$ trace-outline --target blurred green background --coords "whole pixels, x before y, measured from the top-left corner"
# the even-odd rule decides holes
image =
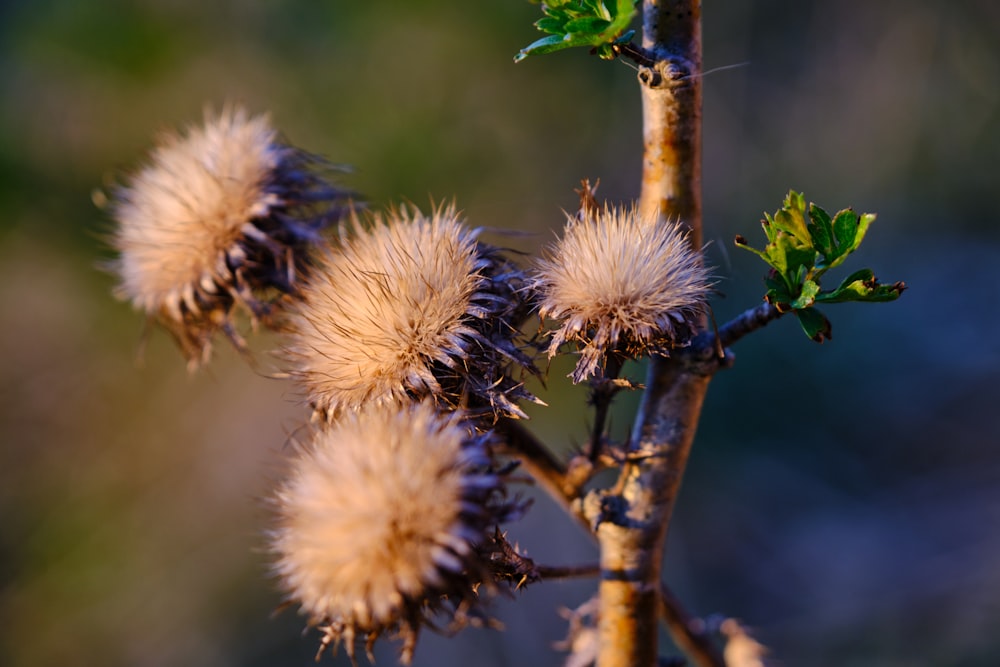
[[[90,194],[135,167],[157,130],[200,120],[204,106],[234,101],[268,112],[292,142],[357,168],[345,181],[377,206],[405,198],[420,204],[453,196],[474,225],[527,231],[527,235],[492,238],[529,252],[553,237],[580,177],[601,178],[601,194],[618,201],[635,197],[639,171],[639,109],[634,70],[572,51],[512,65],[513,54],[535,38],[536,7],[520,0],[396,2],[44,0],[0,3],[0,665],[17,667],[310,665],[316,637],[300,638],[301,620],[292,611],[270,618],[279,601],[261,551],[266,515],[259,501],[271,487],[285,440],[305,417],[290,389],[247,368],[224,349],[207,372],[191,377],[165,334],[153,334],[141,369],[135,365],[142,319],[109,295],[113,280],[96,270],[108,224]],[[880,215],[854,266],[872,265],[884,281],[906,280],[911,290],[893,305],[830,307],[835,339],[818,347],[784,320],[738,345],[738,366],[714,380],[670,539],[666,578],[694,611],[740,616],[784,665],[995,665],[1000,663],[1000,344],[1000,238],[995,202],[1000,183],[1000,5],[994,2],[761,0],[705,3],[705,205],[707,250],[721,280],[715,315],[724,320],[760,300],[762,264],[731,248],[736,232],[759,240],[758,220],[793,187],[829,210],[849,205]],[[453,640],[426,635],[417,651],[417,665],[557,665],[565,624],[555,609],[584,602],[593,582],[539,584],[496,608],[507,632],[466,631]],[[595,552],[576,527],[542,498],[511,534],[531,556],[553,564],[593,561]],[[533,411],[532,426],[558,449],[581,443],[586,432],[581,392],[567,389],[558,363],[551,371],[549,409]],[[630,418],[626,400],[614,423],[622,431]],[[272,341],[259,337],[254,345],[265,360]],[[393,647],[381,648],[379,664],[393,664]]]

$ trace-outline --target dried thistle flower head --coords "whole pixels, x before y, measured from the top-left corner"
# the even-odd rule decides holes
[[[330,186],[321,176],[318,158],[281,142],[266,116],[249,116],[245,110],[233,106],[216,115],[206,112],[204,126],[189,128],[185,134],[166,133],[153,150],[148,164],[118,189],[112,211],[116,224],[111,243],[120,256],[110,266],[120,281],[115,293],[163,325],[176,339],[193,368],[209,359],[212,337],[221,329],[241,351],[245,348],[230,319],[235,306],[244,306],[255,322],[267,314],[275,293],[293,292],[297,274],[308,268],[310,247],[318,240],[317,232],[338,216],[347,194]]]
[[[594,375],[608,354],[617,352],[630,356],[651,352],[664,353],[691,336],[693,319],[705,306],[712,282],[699,253],[691,249],[680,226],[659,217],[642,217],[635,208],[585,209],[577,216],[569,216],[563,236],[536,265],[531,286],[538,297],[540,317],[562,319],[562,325],[553,332],[548,351],[550,359],[564,342],[575,341],[580,347],[581,356],[571,377],[576,384]]]
[[[371,402],[382,403],[429,396],[445,404],[466,406],[522,416],[514,400],[533,397],[507,375],[512,362],[533,370],[531,362],[514,344],[517,328],[527,311],[520,294],[523,286],[521,274],[494,249],[477,241],[478,231],[465,228],[453,206],[437,208],[430,217],[411,206],[372,215],[369,229],[355,219],[353,235],[343,237],[340,247],[328,253],[303,290],[301,300],[291,310],[285,357],[289,362],[291,375],[301,382],[312,405],[329,418]]]
[[[401,405],[380,404],[347,414],[322,432],[293,459],[290,476],[275,496],[279,524],[270,537],[276,559],[275,569],[288,596],[324,633],[322,648],[343,641],[353,660],[354,639],[367,638],[368,648],[383,632],[398,632],[404,640],[402,659],[408,663],[421,625],[440,615],[457,625],[474,619],[479,610],[476,591],[482,581],[489,583],[488,568],[476,551],[491,526],[510,517],[513,506],[504,500],[501,476],[490,468],[486,436],[471,436],[460,412],[442,415],[428,402]]]

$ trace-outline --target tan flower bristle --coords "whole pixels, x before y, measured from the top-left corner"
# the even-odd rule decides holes
[[[297,274],[308,267],[310,247],[318,240],[317,231],[337,218],[348,194],[332,187],[318,174],[316,158],[281,142],[266,116],[251,117],[241,108],[229,108],[216,115],[206,113],[204,126],[189,128],[185,134],[166,133],[152,152],[149,163],[117,191],[112,211],[116,224],[111,243],[120,256],[111,264],[120,281],[115,293],[163,325],[174,335],[193,367],[208,360],[213,335],[221,329],[240,348],[243,344],[232,325],[231,315],[235,305],[241,305],[256,319],[267,314],[271,300],[266,291],[292,292]]]
[[[275,569],[290,600],[298,603],[313,625],[322,626],[325,644],[343,642],[353,658],[354,637],[373,639],[387,631],[397,631],[404,637],[403,658],[407,662],[421,624],[435,616],[466,612],[477,605],[475,588],[490,577],[475,548],[496,521],[504,520],[510,506],[495,502],[502,494],[500,477],[491,472],[483,437],[472,437],[459,412],[441,415],[427,402],[402,405],[381,404],[347,414],[321,432],[295,456],[288,479],[275,496],[279,524],[270,537],[276,560]]]
[[[393,210],[386,214],[374,214],[367,230],[356,219],[352,235],[343,237],[340,247],[329,252],[305,287],[289,318],[289,341],[283,353],[291,364],[290,374],[302,383],[310,403],[329,418],[366,404],[427,397],[455,406],[467,399],[508,414],[521,414],[513,400],[532,397],[505,374],[505,367],[512,361],[532,369],[531,362],[513,345],[518,323],[526,310],[519,294],[521,275],[494,250],[477,242],[478,231],[465,228],[453,205],[426,216],[412,206]]]
[[[634,209],[606,208],[584,212],[580,217],[569,216],[563,236],[537,264],[533,276],[532,287],[538,299],[540,317],[562,320],[561,326],[553,331],[548,350],[550,359],[566,341],[576,341],[580,347],[580,359],[571,375],[574,382],[580,382],[595,374],[607,354],[615,351],[630,356],[652,352],[664,353],[690,336],[694,319],[705,307],[711,284],[709,272],[704,266],[700,253],[692,249],[681,226],[658,217],[643,217]]]

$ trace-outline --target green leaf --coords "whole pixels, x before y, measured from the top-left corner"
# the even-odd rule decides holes
[[[856,247],[854,243],[857,233],[859,220],[857,215],[852,209],[846,209],[837,213],[833,221],[833,229],[837,247],[837,255],[841,256],[851,251]]]
[[[561,39],[564,21],[553,17],[544,17],[535,22],[535,27],[540,31],[554,34],[558,34]]]
[[[804,246],[796,239],[786,234],[778,235],[775,242],[769,246],[771,250],[769,254],[776,263],[772,263],[772,266],[791,279],[798,279],[801,267],[808,271],[813,268],[816,258],[816,253],[814,249],[808,246]],[[781,262],[780,268],[777,262]]]
[[[809,211],[810,222],[807,226],[812,239],[814,247],[823,255],[828,255],[832,252],[833,246],[833,230],[831,218],[825,210],[814,204],[810,204]]]
[[[789,292],[786,280],[775,272],[773,270],[765,280],[765,284],[768,289],[765,298],[768,302],[777,307],[780,311],[785,312],[791,309],[789,304],[796,298]]]
[[[539,39],[523,49],[515,56],[515,62],[519,62],[530,55],[541,55],[561,50],[573,46],[565,41],[561,35],[551,35],[551,36]]]
[[[790,190],[783,201],[784,208],[797,210],[804,212],[806,208],[804,195],[793,190]]]
[[[809,279],[803,281],[800,295],[794,300],[790,304],[793,309],[805,309],[811,306],[815,302],[816,298],[820,291],[820,285]]]
[[[787,208],[781,210],[776,213],[773,219],[773,223],[779,230],[784,231],[791,235],[804,244],[811,245],[812,240],[808,230],[803,212],[797,209],[791,208]]]
[[[590,47],[603,58],[613,58],[618,54],[613,46],[627,28],[637,12],[635,8],[636,0],[616,0],[614,5],[601,0],[557,0],[541,4],[544,17],[535,22],[535,27],[551,36],[535,42],[521,50],[515,57],[516,63],[531,55],[540,55],[577,46]]]
[[[779,227],[775,226],[773,217],[770,214],[764,213],[765,219],[761,223],[767,237],[769,243],[773,243],[776,239],[779,233]]]
[[[803,330],[809,338],[816,342],[821,343],[832,338],[832,326],[829,320],[815,308],[806,308],[806,309],[794,311]]]
[[[857,215],[850,209],[841,210],[833,218],[822,208],[815,204],[806,205],[805,196],[792,190],[785,197],[782,208],[772,215],[765,213],[762,226],[768,241],[763,249],[752,248],[743,236],[736,236],[737,245],[754,253],[769,265],[770,270],[765,279],[767,301],[783,312],[794,311],[807,334],[815,340],[824,340],[830,336],[830,322],[814,308],[815,304],[853,301],[872,302],[896,300],[907,287],[901,282],[888,285],[880,284],[870,269],[863,269],[850,274],[835,290],[822,291],[821,278],[827,270],[840,264],[858,247],[875,218],[874,214]]]
[[[866,213],[861,216],[859,220],[852,251],[860,246],[870,226],[876,219],[876,214]]]
[[[862,269],[851,274],[835,290],[819,295],[815,301],[819,302],[830,303],[839,303],[851,301],[866,302],[883,302],[896,300],[906,288],[905,283],[897,283],[890,285],[886,285],[879,283],[871,269]]]
[[[586,17],[577,18],[567,22],[563,29],[566,33],[573,34],[579,33],[584,34],[599,34],[610,25],[610,21],[606,19],[592,16],[584,16]]]

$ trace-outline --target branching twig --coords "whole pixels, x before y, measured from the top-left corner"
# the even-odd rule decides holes
[[[687,363],[696,366],[705,366],[702,370],[705,374],[710,374],[719,368],[728,365],[731,360],[727,357],[719,357],[718,350],[728,348],[749,334],[765,326],[785,314],[769,303],[763,302],[757,306],[747,310],[723,325],[717,332],[709,331],[703,332],[694,339],[690,346],[679,351],[676,356]]]
[[[769,303],[764,302],[754,308],[746,311],[721,327],[719,331],[719,338],[723,347],[729,347],[746,335],[764,326],[785,314]]]
[[[524,467],[568,514],[576,518],[592,538],[596,537],[592,531],[591,523],[583,514],[575,492],[570,493],[567,484],[568,475],[566,468],[521,422],[505,419],[500,422],[497,428],[510,452],[520,458]],[[701,648],[706,640],[693,616],[686,611],[680,601],[676,598],[665,584],[661,583],[659,587],[659,599],[658,612],[664,619],[668,630],[675,644],[690,655],[700,667],[719,667],[723,664],[708,662],[699,655],[710,655],[709,650]],[[538,572],[544,578],[555,578],[558,568],[547,568],[539,565]],[[591,576],[586,566],[580,566],[580,576]]]

